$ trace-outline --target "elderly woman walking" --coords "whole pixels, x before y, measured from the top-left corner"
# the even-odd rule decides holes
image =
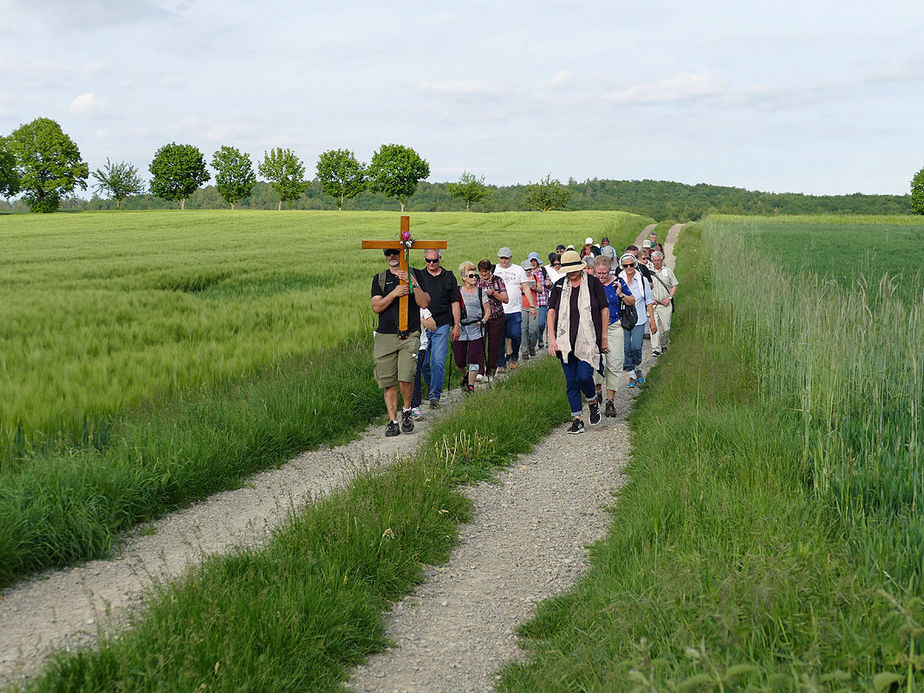
[[[606,387],[605,417],[617,417],[614,400],[622,374],[624,364],[623,331],[620,321],[622,299],[630,293],[628,287],[622,279],[611,274],[612,260],[604,255],[600,255],[595,260],[596,276],[603,286],[608,303],[609,315],[607,329],[607,342],[615,346],[605,356],[605,370],[603,375],[595,374],[595,379],[599,385]]]
[[[575,434],[584,433],[582,394],[588,404],[590,425],[598,425],[601,420],[594,383],[594,371],[601,368],[601,355],[608,353],[607,327],[609,320],[609,306],[604,288],[596,276],[586,274],[580,256],[575,251],[566,251],[561,258],[561,272],[566,274],[553,286],[549,300],[547,325],[549,353],[560,358],[566,381],[566,390],[573,420],[567,433]]]
[[[637,315],[636,324],[627,330],[624,326],[624,370],[627,374],[627,384],[629,388],[634,388],[638,384],[644,383],[644,376],[640,367],[642,359],[642,345],[646,324],[650,324],[652,334],[656,333],[657,329],[653,317],[649,320],[648,304],[653,303],[651,288],[647,280],[637,270],[638,261],[632,253],[626,253],[619,259],[622,271],[619,275],[629,289],[630,293],[622,298],[624,304],[635,308]]]
[[[479,370],[484,369],[485,361],[484,329],[491,315],[489,297],[477,283],[478,275],[475,264],[466,260],[459,267],[460,282],[459,289],[461,321],[460,335],[452,344],[454,360],[462,375],[462,392],[473,392]]]

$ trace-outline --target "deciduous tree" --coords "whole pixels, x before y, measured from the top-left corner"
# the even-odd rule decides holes
[[[537,183],[530,183],[527,188],[526,201],[528,205],[544,212],[562,208],[571,197],[572,191],[563,185],[556,179],[551,179],[551,173]]]
[[[8,199],[18,194],[20,187],[20,178],[17,169],[15,156],[7,139],[0,136],[0,196]]]
[[[216,171],[216,187],[219,193],[232,209],[236,203],[250,195],[256,183],[256,177],[249,154],[244,153],[233,147],[223,146],[213,154],[211,165]]]
[[[269,181],[279,198],[276,210],[280,210],[283,202],[289,203],[299,198],[311,183],[304,181],[304,166],[298,156],[289,149],[275,148],[269,152],[265,152],[264,159],[258,166],[259,174]]]
[[[490,193],[487,187],[484,183],[484,177],[476,178],[474,174],[464,171],[461,175],[458,183],[451,183],[447,184],[447,191],[451,197],[465,200],[466,204],[466,211],[469,211],[471,203],[477,202],[486,197]]]
[[[337,200],[338,210],[342,210],[345,199],[350,199],[361,193],[366,188],[366,178],[365,167],[355,157],[352,151],[336,149],[324,152],[320,155],[317,166],[317,176],[324,192]]]
[[[911,208],[914,213],[924,215],[924,168],[921,168],[913,178],[911,182]]]
[[[46,118],[38,118],[13,132],[9,139],[9,145],[16,158],[21,190],[25,192],[24,197],[33,212],[53,212],[57,210],[62,197],[73,192],[76,187],[86,190],[86,180],[89,174],[88,164],[82,160],[78,147],[68,135],[64,133],[56,121]]]
[[[98,169],[91,175],[98,181],[93,187],[98,193],[106,195],[116,200],[116,208],[120,209],[126,198],[130,195],[144,193],[144,183],[135,166],[127,162],[111,163],[107,157],[106,164],[102,169]]]
[[[397,199],[403,213],[407,198],[415,193],[419,181],[428,177],[430,173],[429,164],[411,148],[400,145],[390,144],[381,146],[373,155],[367,173],[371,189]]]
[[[152,177],[150,189],[154,195],[170,201],[180,201],[181,209],[185,209],[186,200],[205,182],[210,179],[203,154],[194,145],[178,144],[174,142],[163,146],[157,151],[149,168]]]

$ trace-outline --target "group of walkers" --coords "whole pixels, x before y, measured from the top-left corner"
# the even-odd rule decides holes
[[[598,246],[588,237],[579,252],[560,243],[543,266],[539,253],[531,251],[522,265],[513,263],[510,247],[500,247],[496,264],[485,258],[477,264],[466,260],[458,268],[459,277],[441,266],[441,251],[430,248],[425,251],[426,268],[402,272],[398,248],[384,250],[388,266],[372,281],[372,309],[378,316],[374,350],[376,379],[383,391],[389,418],[385,436],[411,432],[421,416],[424,383],[431,410],[439,407],[446,375],[445,364],[450,344],[464,392],[473,392],[477,382],[504,374],[545,348],[561,360],[572,418],[568,433],[583,433],[583,403],[588,405],[590,425],[600,424],[602,416],[615,416],[614,396],[621,383],[632,389],[645,382],[641,367],[643,338],[649,332],[654,357],[667,350],[677,278],[665,264],[663,250],[653,232],[640,249],[631,244],[620,257],[605,237]],[[399,298],[412,294],[406,332],[399,331]],[[398,394],[400,388],[403,404],[399,421]]]

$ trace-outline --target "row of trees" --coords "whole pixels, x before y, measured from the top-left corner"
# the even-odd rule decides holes
[[[90,172],[73,140],[52,119],[38,118],[14,131],[8,138],[0,138],[0,195],[9,198],[21,193],[33,212],[52,212],[58,209],[62,198],[79,188],[85,190]],[[376,150],[368,167],[358,161],[350,150],[340,149],[323,152],[318,162],[317,177],[326,193],[336,198],[338,206],[367,189],[385,194],[397,200],[403,209],[408,198],[413,195],[419,182],[430,175],[429,164],[416,151],[403,145],[387,144]],[[150,192],[157,197],[176,202],[184,209],[188,198],[211,178],[202,152],[194,145],[174,143],[162,146],[155,154],[150,166]],[[250,155],[230,146],[223,146],[212,155],[211,166],[216,171],[215,184],[219,193],[231,208],[250,195],[257,181]],[[279,198],[277,208],[298,199],[312,183],[305,180],[305,167],[297,155],[289,149],[277,148],[265,153],[256,170],[269,181]],[[144,192],[144,183],[136,167],[126,162],[112,162],[107,158],[106,165],[92,173],[96,192],[114,199],[119,209],[128,197]]]

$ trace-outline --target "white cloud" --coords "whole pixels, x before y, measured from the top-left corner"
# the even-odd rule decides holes
[[[606,95],[607,100],[619,103],[659,103],[680,101],[726,94],[727,87],[723,81],[708,73],[702,74],[681,73],[673,77],[660,81],[635,85],[619,90],[613,91]]]
[[[481,81],[471,80],[420,81],[419,80],[414,83],[422,91],[451,96],[494,96],[501,93],[501,88]]]
[[[100,113],[105,103],[95,96],[94,92],[87,92],[75,98],[70,104],[68,108],[69,112],[76,115],[96,115]]]
[[[556,87],[561,86],[570,81],[573,76],[573,72],[566,69],[559,69],[554,75],[549,83],[549,87]]]

